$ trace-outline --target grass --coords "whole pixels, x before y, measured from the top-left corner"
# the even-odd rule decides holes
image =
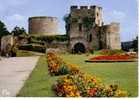
[[[17,57],[22,57],[33,56],[44,55],[44,53],[41,53],[32,51],[22,50],[18,50],[17,53]]]
[[[84,61],[84,60],[88,58],[88,56],[84,55],[71,55],[65,54],[67,55],[61,55],[61,56],[65,61],[72,62],[74,64],[79,65],[79,67],[82,72],[86,72],[86,73],[100,77],[104,83],[105,82],[107,84],[115,83],[119,85],[121,89],[122,88],[126,90],[130,93],[133,95],[131,96],[137,96],[138,94],[138,63],[136,62],[122,62],[106,63],[88,63]]]
[[[48,73],[48,69],[47,65],[46,58],[45,56],[41,56],[37,64],[35,69],[33,70],[31,75],[30,75],[28,79],[25,83],[24,86],[17,95],[17,96],[30,97],[36,97],[40,96],[38,97],[49,96],[55,96],[52,90],[51,91],[51,86],[58,77],[51,77]]]
[[[138,77],[137,70],[138,72],[137,62],[129,62],[111,63],[88,63],[83,61],[89,57],[85,55],[78,55],[64,54],[60,55],[65,61],[75,64],[79,65],[80,70],[83,72],[100,77],[104,83],[105,82],[107,84],[115,83],[119,85],[120,87],[121,88],[128,91],[128,92],[132,94],[132,97],[134,97],[138,95],[138,88],[137,84],[138,80],[137,75]],[[36,67],[28,79],[25,83],[24,87],[21,89],[17,96],[28,97],[54,97],[55,95],[53,91],[52,90],[52,86],[53,84],[59,76],[50,76],[48,72],[47,61],[46,63],[46,58],[45,56],[41,56]]]

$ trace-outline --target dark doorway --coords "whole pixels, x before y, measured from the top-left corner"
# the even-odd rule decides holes
[[[85,53],[85,47],[82,43],[78,43],[74,45],[74,53]]]

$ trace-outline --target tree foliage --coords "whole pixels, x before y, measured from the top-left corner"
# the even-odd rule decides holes
[[[133,45],[134,51],[138,51],[138,35],[133,41]]]
[[[3,36],[10,34],[9,33],[5,25],[1,20],[0,23],[0,38]]]
[[[84,17],[83,20],[83,26],[88,30],[89,30],[93,27],[94,23],[94,19],[89,17]]]
[[[14,36],[25,35],[26,34],[26,30],[22,27],[21,28],[17,26],[12,30],[11,34],[12,33]]]
[[[71,15],[67,14],[63,17],[63,20],[66,22],[64,23],[69,23],[70,16]]]

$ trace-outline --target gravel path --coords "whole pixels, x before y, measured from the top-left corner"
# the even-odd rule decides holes
[[[0,96],[4,97],[6,96],[11,97],[15,97],[16,95],[22,87],[23,86],[25,81],[34,68],[37,62],[39,57],[16,57],[12,58],[4,58],[1,60],[0,61]]]

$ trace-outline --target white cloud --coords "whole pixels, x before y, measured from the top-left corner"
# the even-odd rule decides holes
[[[126,16],[126,14],[125,13],[120,11],[114,10],[111,15],[114,19],[116,19],[120,20],[125,18]]]
[[[13,28],[14,27],[17,25],[20,26],[25,26],[26,23],[27,25],[27,20],[26,16],[21,15],[22,13],[21,11],[21,14],[19,14],[20,12],[17,10],[24,7],[23,6],[27,4],[30,0],[0,0],[0,15],[1,13],[0,20],[1,20],[6,24],[7,28],[11,31]]]
[[[13,7],[21,7],[21,6],[26,4],[29,0],[0,0],[0,13],[4,12],[12,8],[13,10]]]
[[[106,23],[109,23],[113,21],[118,22],[122,22],[126,20],[126,13],[122,12],[123,11],[114,10],[112,11],[103,11],[105,12],[104,15],[104,19]]]
[[[27,19],[26,16],[24,16],[20,14],[12,14],[14,15],[7,16],[4,20],[5,23],[9,31],[10,31],[16,26],[24,27],[27,23]],[[25,28],[26,28],[26,27],[25,26]]]

